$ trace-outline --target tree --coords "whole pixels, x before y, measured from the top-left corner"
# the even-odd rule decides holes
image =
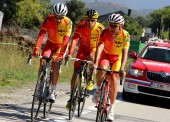
[[[149,23],[150,21],[149,25],[152,29],[155,34],[157,33],[157,30],[159,30],[159,38],[161,34],[162,36],[161,32],[162,28],[164,30],[168,30],[169,27],[170,29],[170,13],[169,15],[170,11],[170,6],[168,6],[162,9],[159,9],[152,12],[149,16]]]
[[[125,24],[124,29],[128,31],[130,35],[132,35],[140,37],[140,36],[142,33],[142,28],[138,22],[138,20],[134,18],[127,16],[125,16]]]
[[[79,22],[80,20],[84,18],[84,16],[86,8],[85,7],[85,3],[79,0],[69,0],[71,1],[66,1],[66,5],[68,8],[68,12],[67,16],[72,20],[73,24],[73,28],[75,28],[75,27]]]
[[[7,6],[6,8],[2,8],[2,10],[4,13],[4,20],[5,24],[7,24],[11,25],[15,23],[21,27],[32,28],[39,26],[42,22],[45,15],[46,16],[48,14],[50,9],[51,9],[50,0],[3,0],[1,1],[7,4]]]

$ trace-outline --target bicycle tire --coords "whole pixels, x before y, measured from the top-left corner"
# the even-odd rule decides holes
[[[101,122],[102,118],[102,113],[104,112],[102,112],[104,100],[105,98],[105,86],[106,86],[105,82],[102,82],[101,93],[100,97],[99,98],[99,102],[97,108],[96,122]]]
[[[44,111],[43,112],[44,118],[47,118],[49,115],[51,111],[52,103],[53,102],[49,102],[48,97],[50,94],[50,84],[51,84],[50,80],[48,79],[46,79],[50,81],[48,81],[46,82],[45,89],[46,87],[45,92],[45,99],[46,101],[44,105]],[[49,85],[47,85],[48,83]]]
[[[40,109],[42,106],[41,107],[42,103],[42,96],[41,98],[42,88],[40,92],[38,90],[40,89],[38,88],[40,83],[43,78],[44,81],[44,77],[43,72],[41,72],[36,85],[33,97],[32,105],[31,110],[31,122],[35,122],[36,118],[37,119]],[[38,94],[37,92],[39,92],[39,94],[38,100],[36,100],[37,98],[36,94]]]
[[[101,122],[106,122],[107,118],[107,113],[105,112],[103,112],[101,118]]]
[[[69,111],[69,120],[71,120],[72,119],[76,109],[76,107],[78,100],[78,87],[77,86],[79,85],[76,85],[76,82],[79,77],[79,76],[78,74],[75,82],[74,81],[74,86],[72,91],[71,92],[71,97]]]
[[[87,89],[84,87],[87,85],[84,85],[88,82],[84,81],[84,84],[81,85],[81,88],[82,92],[79,97],[78,106],[78,116],[79,118],[82,114],[84,107],[87,93]]]

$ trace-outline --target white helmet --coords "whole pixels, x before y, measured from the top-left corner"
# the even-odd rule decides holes
[[[67,6],[66,5],[61,3],[56,3],[58,4],[54,4],[53,9],[53,13],[60,16],[65,16],[67,14],[68,10]]]
[[[118,14],[112,13],[114,14],[109,15],[108,20],[108,22],[112,23],[116,23],[124,25],[125,19],[124,21],[124,17],[119,14]]]

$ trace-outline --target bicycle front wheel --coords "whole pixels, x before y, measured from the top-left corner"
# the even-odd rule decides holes
[[[79,118],[82,114],[84,107],[86,98],[88,95],[87,94],[86,83],[88,82],[84,81],[84,83],[83,83],[78,87],[80,87],[79,90],[80,88],[79,92],[80,91],[78,103],[78,116]],[[81,81],[81,77],[80,79],[79,77],[80,81],[79,84]]]
[[[45,95],[44,99],[45,101],[43,115],[44,113],[44,118],[47,118],[48,117],[50,112],[51,112],[52,102],[49,102],[48,96],[50,95],[50,86],[51,82],[49,81],[47,81],[46,84],[47,85],[43,88],[45,88],[45,92],[44,97]]]
[[[42,103],[42,99],[41,95],[42,93],[41,85],[40,85],[42,80],[43,81],[44,81],[44,77],[43,73],[41,73],[37,82],[34,93],[33,98],[31,112],[31,122],[35,122],[36,118],[37,119],[40,109],[43,105]]]
[[[101,91],[99,99],[99,103],[98,104],[97,109],[96,122],[103,122],[102,119],[103,109],[103,105],[105,97],[105,85],[106,85],[104,81],[102,84]]]
[[[74,86],[71,92],[71,98],[69,112],[69,120],[71,120],[75,112],[77,103],[78,101],[78,93],[77,80],[79,79],[79,75],[78,74],[75,82],[74,81]]]

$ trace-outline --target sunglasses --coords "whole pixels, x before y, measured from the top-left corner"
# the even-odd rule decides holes
[[[116,28],[120,26],[121,25],[115,24],[109,24],[109,27],[112,28]]]
[[[93,19],[87,19],[88,22],[92,21],[90,22],[92,22],[96,21]]]

